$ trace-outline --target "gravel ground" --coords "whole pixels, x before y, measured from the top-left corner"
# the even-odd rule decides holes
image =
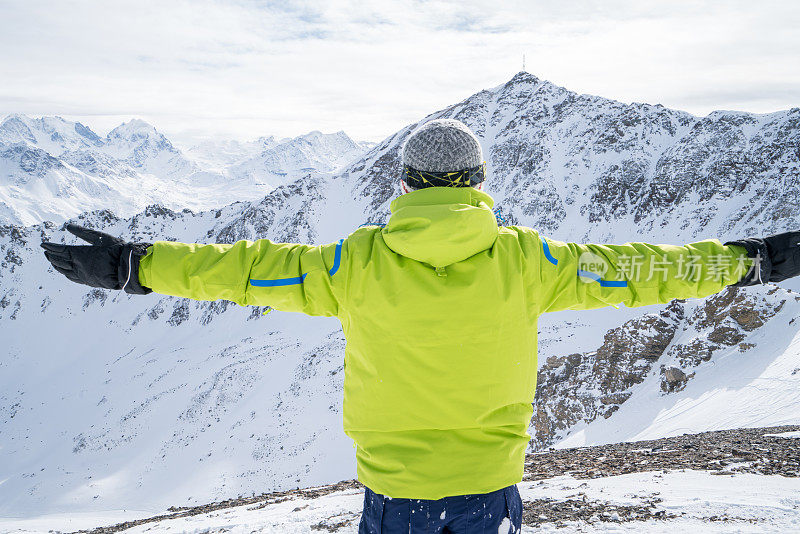
[[[654,440],[555,450],[526,455],[524,481],[543,480],[565,475],[580,479],[589,479],[642,472],[685,469],[710,471],[714,474],[748,473],[800,477],[800,439],[765,435],[800,431],[800,425],[763,428],[715,431]],[[532,527],[550,523],[557,525],[572,521],[599,522],[621,522],[671,518],[675,516],[658,509],[659,498],[653,498],[631,505],[617,505],[589,499],[583,498],[562,500],[540,499],[523,502],[523,524]],[[176,518],[199,515],[223,509],[246,505],[264,507],[291,499],[312,499],[335,492],[362,487],[356,480],[348,480],[325,486],[267,493],[258,496],[240,497],[194,507],[172,507],[163,515],[78,532],[96,534],[119,532],[135,526]],[[334,518],[311,527],[316,530],[333,532],[357,522],[358,517]]]

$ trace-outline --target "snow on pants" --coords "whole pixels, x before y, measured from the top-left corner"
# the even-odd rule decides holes
[[[490,493],[446,497],[438,500],[392,499],[376,493],[365,487],[364,508],[359,526],[359,534],[492,534],[520,533],[522,516],[522,502],[516,484]]]

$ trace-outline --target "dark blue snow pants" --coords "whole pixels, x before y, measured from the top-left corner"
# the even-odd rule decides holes
[[[522,513],[522,502],[516,484],[490,493],[446,497],[438,500],[390,499],[365,487],[364,509],[359,527],[359,534],[492,534],[519,533],[521,529]]]

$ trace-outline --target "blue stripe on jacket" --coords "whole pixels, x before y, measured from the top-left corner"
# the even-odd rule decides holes
[[[577,276],[588,278],[599,283],[601,287],[627,287],[627,281],[621,280],[617,281],[613,280],[604,280],[598,274],[578,269],[577,272]],[[549,262],[556,266],[558,265],[558,260],[552,256],[547,242],[544,237],[540,236],[543,246],[543,251],[546,258]]]
[[[294,277],[278,279],[269,279],[265,280],[261,279],[250,279],[250,285],[258,287],[272,287],[294,285],[303,283],[308,273],[305,273],[298,277]],[[335,250],[334,263],[331,269],[328,271],[330,276],[333,276],[338,270],[340,265],[342,244],[344,240],[340,238]]]

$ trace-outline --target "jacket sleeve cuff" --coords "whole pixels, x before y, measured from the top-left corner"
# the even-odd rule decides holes
[[[146,250],[145,255],[139,258],[138,275],[139,284],[143,287],[152,288],[152,283],[150,279],[151,273],[150,268],[153,257],[154,246],[150,245]]]
[[[129,263],[126,278],[123,282],[123,286],[126,293],[133,294],[148,294],[153,291],[146,284],[142,282],[140,265],[142,258],[146,257],[152,250],[152,245],[148,243],[135,243],[127,244],[123,249],[122,258],[124,263]]]
[[[740,240],[730,241],[725,243],[726,246],[737,246],[743,248],[746,252],[748,256],[754,260],[749,270],[738,282],[730,285],[737,287],[741,287],[764,284],[769,281],[771,275],[772,267],[768,248],[763,239],[753,238],[746,238]]]

